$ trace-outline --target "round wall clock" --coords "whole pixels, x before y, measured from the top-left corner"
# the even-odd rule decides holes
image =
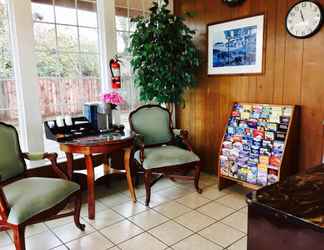
[[[323,13],[321,5],[317,2],[308,0],[304,0],[297,3],[291,7],[287,15],[286,20],[286,28],[289,34],[297,38],[305,38],[309,37],[313,35],[319,31],[323,23]]]
[[[223,0],[224,2],[225,3],[230,6],[234,6],[242,4],[245,0]]]

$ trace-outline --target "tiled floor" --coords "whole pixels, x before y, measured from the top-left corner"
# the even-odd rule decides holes
[[[125,181],[116,180],[110,184],[111,188],[104,186],[96,187],[97,202],[96,207],[96,220],[92,221],[87,219],[87,207],[85,203],[82,208],[82,219],[86,226],[85,232],[80,232],[74,225],[72,217],[52,221],[28,227],[26,234],[26,244],[28,250],[44,250],[48,249],[63,250],[69,249],[76,250],[116,250],[120,249],[131,250],[157,250],[161,249],[178,250],[219,250],[223,249],[230,250],[246,250],[247,218],[247,210],[244,195],[246,191],[238,186],[219,192],[217,186],[215,176],[202,175],[200,184],[204,192],[200,195],[195,192],[192,183],[184,182],[173,182],[167,179],[163,179],[154,186],[150,208],[144,207],[145,195],[143,184],[137,188],[138,203],[134,204],[130,201]],[[0,250],[14,250],[11,232],[0,232]]]

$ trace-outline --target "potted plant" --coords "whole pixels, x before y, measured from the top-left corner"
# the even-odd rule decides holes
[[[135,84],[140,90],[140,99],[145,102],[153,101],[162,104],[166,104],[172,113],[173,104],[184,104],[183,96],[186,89],[190,88],[196,85],[195,74],[199,66],[199,53],[193,42],[194,31],[188,28],[184,22],[186,18],[173,15],[168,8],[169,0],[164,0],[161,6],[156,2],[153,3],[149,16],[145,17],[141,16],[131,20],[136,23],[136,31],[131,35],[130,52],[132,56],[131,64],[135,74]]]

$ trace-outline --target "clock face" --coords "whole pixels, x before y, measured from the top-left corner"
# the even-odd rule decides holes
[[[323,13],[321,7],[318,3],[311,1],[301,1],[293,6],[290,10],[286,18],[286,27],[289,34],[297,38],[305,38],[315,34],[320,28],[322,24],[323,20]]]

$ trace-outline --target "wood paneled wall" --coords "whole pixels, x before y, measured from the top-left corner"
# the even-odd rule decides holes
[[[285,18],[287,11],[297,0],[247,0],[242,6],[231,8],[223,4],[222,0],[175,0],[174,5],[177,16],[189,11],[195,12],[195,17],[187,20],[187,24],[196,31],[195,42],[201,51],[202,65],[198,78],[199,82],[198,87],[187,92],[185,108],[177,108],[177,126],[189,130],[194,147],[203,160],[205,171],[215,171],[217,157],[224,128],[231,105],[234,101],[282,104],[292,104],[301,105],[299,170],[304,170],[321,162],[321,144],[322,132],[321,125],[324,118],[324,28],[314,36],[305,40],[298,40],[288,35],[285,29]],[[207,24],[260,13],[266,13],[266,32],[264,58],[265,62],[265,74],[254,76],[207,76]],[[324,5],[324,0],[319,1]]]

